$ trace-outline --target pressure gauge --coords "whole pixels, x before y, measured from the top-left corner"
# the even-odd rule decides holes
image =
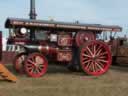
[[[27,29],[25,28],[21,28],[21,30],[20,31],[22,35],[25,35],[27,33]]]

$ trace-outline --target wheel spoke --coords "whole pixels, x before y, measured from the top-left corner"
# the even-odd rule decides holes
[[[38,66],[42,68],[43,66],[44,68],[44,64],[39,64]]]
[[[44,68],[43,66],[39,66],[38,68],[41,72],[43,67]]]
[[[35,62],[33,62],[33,61],[29,59],[28,62],[32,64],[35,64]]]
[[[35,56],[30,58],[29,59],[33,62],[37,62],[35,60]]]
[[[96,72],[98,71],[98,68],[95,61],[94,64]]]
[[[96,50],[96,54],[99,52],[102,46],[100,45]]]
[[[94,61],[101,66],[103,69],[104,67],[104,63],[99,61]]]
[[[101,59],[105,59],[107,57],[105,56],[101,56],[97,58]]]
[[[35,76],[36,72],[36,68],[34,68],[33,73]]]
[[[89,59],[90,58],[84,57],[83,56],[83,61],[85,61]]]
[[[97,61],[104,62],[104,63],[108,63],[108,61],[106,60],[101,59],[97,59]]]
[[[33,68],[28,72],[33,73],[34,72],[34,68]]]
[[[83,52],[82,56],[89,57],[90,59],[91,56],[84,53]]]
[[[96,54],[96,46],[94,44],[93,51],[94,57]]]
[[[99,66],[99,70],[100,68],[103,72],[105,70],[100,66],[101,65],[96,62],[95,63],[97,66],[98,68]]]
[[[86,60],[88,61],[84,61],[83,64],[85,64],[91,61],[92,60]]]
[[[100,53],[98,56],[100,57],[101,56],[107,55],[109,53],[105,52],[104,53]]]
[[[92,72],[96,72],[95,67],[95,63],[93,61],[92,63]]]
[[[29,72],[30,71],[33,70],[33,69],[32,65],[31,67],[28,67]]]
[[[29,67],[33,67],[32,64],[28,64],[25,66]]]
[[[88,68],[90,66],[90,62],[88,62],[85,66],[85,68]]]
[[[87,49],[91,56],[93,56],[93,54],[91,50],[90,50],[88,46],[87,45]]]
[[[39,69],[37,68],[35,69],[36,73],[40,73]]]
[[[102,53],[102,49],[99,49],[99,51],[97,51],[96,56],[100,56],[98,55]]]
[[[93,62],[91,62],[89,68],[87,68],[91,71],[93,71]]]

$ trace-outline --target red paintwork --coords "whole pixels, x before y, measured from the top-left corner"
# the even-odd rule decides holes
[[[21,74],[25,73],[24,72],[24,67],[23,69],[24,65],[24,61],[27,56],[27,54],[25,53],[21,53],[17,55],[16,54],[15,58],[13,62],[13,66],[16,71]]]
[[[56,54],[58,50],[58,48],[49,46],[49,45],[45,46],[40,46],[39,49],[42,53],[44,53],[48,55],[49,54]]]
[[[78,47],[79,45],[79,47],[84,44],[84,43],[89,41],[94,40],[96,39],[95,34],[92,32],[78,32],[75,39],[76,39],[76,43]]]
[[[73,42],[73,40],[71,36],[72,35],[67,34],[65,35],[58,35],[58,45],[61,46],[65,47],[72,46]]]
[[[87,73],[88,74],[92,75],[97,76],[101,75],[108,71],[109,68],[111,64],[112,60],[111,53],[108,46],[104,43],[100,41],[92,41],[90,42],[89,42],[82,47],[80,54],[80,60],[83,71]]]
[[[57,53],[57,61],[64,62],[70,62],[72,59],[72,51],[70,50],[59,50]]]

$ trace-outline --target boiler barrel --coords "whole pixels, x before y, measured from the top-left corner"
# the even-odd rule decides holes
[[[58,48],[53,47],[46,45],[47,46],[43,46],[39,45],[41,46],[33,45],[26,45],[24,46],[27,50],[28,51],[30,52],[39,51],[46,54],[56,54],[58,50]]]

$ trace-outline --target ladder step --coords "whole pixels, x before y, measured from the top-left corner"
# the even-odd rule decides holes
[[[17,80],[16,76],[14,75],[6,68],[5,67],[4,65],[0,64],[0,76],[4,78],[2,79],[8,80],[14,82],[18,81]]]

